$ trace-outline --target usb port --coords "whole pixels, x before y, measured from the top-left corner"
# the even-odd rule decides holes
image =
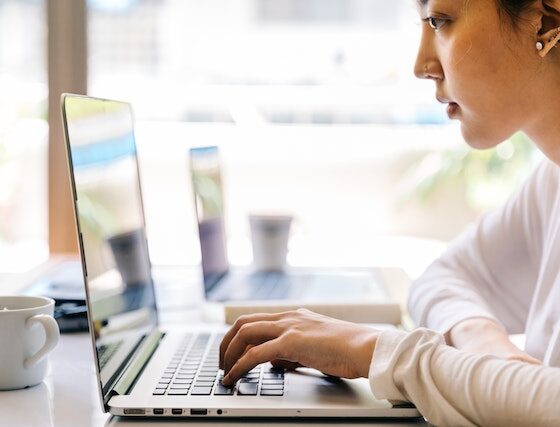
[[[190,414],[193,415],[206,415],[208,414],[208,410],[206,409],[194,409],[194,408],[190,410]]]
[[[153,411],[154,414],[157,415],[163,415],[164,413],[164,409],[162,408],[154,408]]]
[[[124,410],[124,414],[127,415],[144,415],[145,413],[145,409],[135,408],[125,408]]]
[[[172,410],[172,414],[175,415],[181,415],[182,413],[182,409],[178,408],[173,408]]]

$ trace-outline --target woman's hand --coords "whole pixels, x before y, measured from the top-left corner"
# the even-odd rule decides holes
[[[276,314],[258,314],[243,316],[239,318],[225,336],[220,347],[220,368],[224,370],[224,385],[233,385],[244,374],[259,364],[271,361],[276,365],[297,367],[304,366],[317,369],[328,375],[346,378],[367,377],[377,337],[378,331],[365,326],[342,321],[323,316],[304,309]]]
[[[511,360],[515,360],[535,364],[541,364],[542,362],[524,352],[514,345],[510,340],[506,330],[494,320],[485,318],[471,318],[463,321],[454,326],[445,336],[447,343],[461,350],[472,353],[479,354],[491,354],[504,359]]]

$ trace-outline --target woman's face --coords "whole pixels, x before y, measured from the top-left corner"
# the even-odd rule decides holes
[[[418,0],[422,24],[422,37],[415,68],[416,77],[435,80],[436,86],[436,96],[440,102],[449,103],[448,112],[451,118],[460,120],[463,137],[472,146],[478,148],[490,148],[505,140],[518,130],[523,128],[531,118],[537,99],[534,86],[540,59],[535,48],[536,34],[526,24],[524,29],[515,30],[508,20],[499,15],[495,0]]]

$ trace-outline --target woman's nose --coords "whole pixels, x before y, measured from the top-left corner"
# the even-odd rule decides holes
[[[414,68],[414,73],[417,78],[421,79],[442,80],[443,78],[443,71],[439,62],[435,60],[431,60],[429,61],[417,61]]]
[[[420,43],[414,69],[415,76],[420,79],[426,79],[439,80],[443,79],[443,70],[431,41],[424,34]]]

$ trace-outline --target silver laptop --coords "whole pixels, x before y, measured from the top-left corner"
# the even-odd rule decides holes
[[[206,298],[211,301],[286,300],[306,302],[370,301],[374,303],[385,303],[390,300],[380,277],[375,269],[359,268],[321,268],[289,267],[284,271],[254,271],[250,268],[231,268],[228,258],[225,226],[226,220],[226,212],[223,193],[219,151],[217,146],[190,148],[189,161],[195,208],[198,226],[204,285]]]
[[[150,262],[144,229],[144,220],[131,108],[128,103],[63,94],[62,103],[63,119],[87,301],[89,327],[94,349],[99,390],[104,410],[122,416],[173,417],[294,417],[407,418],[420,416],[415,408],[408,406],[393,406],[390,402],[374,399],[366,379],[349,381],[329,377],[310,369],[302,369],[295,372],[278,371],[269,364],[260,365],[250,371],[231,389],[221,385],[222,372],[218,368],[218,348],[225,329],[190,326],[183,330],[167,331],[159,326]]]

